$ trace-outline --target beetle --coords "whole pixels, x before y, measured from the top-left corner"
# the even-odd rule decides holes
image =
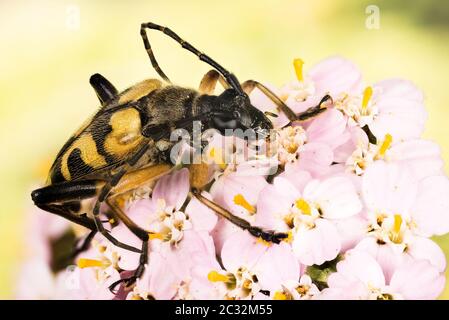
[[[142,275],[148,259],[149,232],[141,228],[128,217],[120,205],[126,195],[143,185],[154,181],[173,170],[174,166],[168,155],[167,140],[173,130],[180,128],[187,129],[191,135],[193,120],[200,120],[204,129],[214,128],[224,133],[226,129],[250,129],[258,133],[265,133],[272,129],[273,125],[265,114],[250,103],[249,94],[257,87],[275,103],[279,110],[285,113],[290,121],[306,120],[326,110],[326,104],[332,99],[326,95],[318,105],[296,115],[281,99],[259,82],[250,80],[240,83],[235,76],[207,55],[199,51],[168,28],[150,22],[141,24],[140,33],[152,65],[163,80],[148,79],[120,92],[102,75],[94,74],[89,80],[98,97],[101,107],[64,145],[57,155],[49,173],[46,186],[33,191],[31,195],[35,205],[44,210],[63,217],[90,230],[82,245],[75,252],[85,250],[97,231],[118,247],[140,253],[140,264],[131,277],[120,280],[130,285]],[[147,29],[157,30],[168,36],[213,68],[202,79],[198,90],[181,87],[173,84],[159,66],[151,47],[147,34]],[[217,213],[241,228],[249,231],[253,236],[277,243],[286,238],[287,234],[259,228],[236,216],[219,205],[201,195],[201,182],[192,177],[192,189],[190,194]],[[104,202],[110,207],[114,218],[126,225],[142,242],[141,249],[130,246],[113,237],[105,228],[100,217],[100,207]],[[212,94],[218,81],[226,88],[220,95]],[[94,199],[90,208],[85,208],[85,199]]]

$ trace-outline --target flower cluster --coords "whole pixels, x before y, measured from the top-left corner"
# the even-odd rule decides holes
[[[161,178],[151,191],[136,195],[125,206],[126,214],[142,228],[150,232],[149,260],[142,277],[130,288],[121,287],[116,293],[107,289],[112,283],[131,274],[138,266],[139,254],[118,248],[99,236],[95,237],[90,249],[75,258],[76,267],[53,276],[48,250],[44,252],[47,257],[26,266],[22,275],[19,297],[114,299],[430,299],[436,299],[444,288],[446,260],[442,250],[429,237],[449,233],[449,182],[443,171],[443,163],[438,145],[421,137],[426,119],[422,93],[410,82],[396,78],[369,85],[364,83],[360,72],[352,63],[336,56],[322,62],[304,73],[301,59],[294,60],[297,79],[280,88],[268,86],[297,114],[318,104],[324,95],[329,94],[334,102],[327,110],[311,120],[291,123],[270,99],[256,89],[250,96],[252,104],[268,114],[277,130],[277,171],[275,175],[249,174],[248,162],[228,164],[220,160],[219,143],[211,149],[210,155],[216,164],[209,187],[201,194],[254,226],[289,234],[279,245],[255,237],[216,214],[194,197],[189,196],[190,184],[188,168],[183,168]],[[138,247],[141,242],[124,225],[120,224],[110,229],[111,234],[123,242]],[[63,233],[64,227],[35,229],[36,237],[47,240]]]

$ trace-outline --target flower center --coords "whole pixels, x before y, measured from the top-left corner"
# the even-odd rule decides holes
[[[394,298],[392,294],[387,293],[383,293],[377,296],[377,300],[394,300]]]
[[[303,198],[298,198],[293,204],[290,210],[290,212],[284,215],[283,219],[288,228],[295,231],[295,233],[300,229],[308,230],[315,227],[315,221],[320,215],[320,210],[317,206],[312,205]],[[293,239],[286,239],[287,242]]]
[[[404,239],[404,234],[410,226],[404,221],[403,217],[399,214],[390,215],[384,214],[377,214],[375,222],[369,232],[370,232],[376,236],[378,244],[392,243],[406,245],[403,241]]]
[[[299,157],[299,152],[301,147],[305,144],[307,139],[305,131],[301,126],[297,126],[293,127],[291,125],[280,130],[278,136],[277,150],[279,162],[283,165],[288,162],[292,162],[296,161]]]
[[[287,284],[282,286],[283,289],[275,292],[273,296],[274,301],[275,300],[292,300],[301,299],[307,296],[308,295],[311,288],[311,286],[307,284],[302,284],[296,282],[296,283],[292,284],[294,283]]]
[[[151,223],[149,228],[150,230],[149,235],[150,239],[158,239],[164,242],[169,242],[173,244],[177,243],[182,240],[183,236],[183,231],[187,230],[191,228],[191,224],[188,216],[184,213],[180,211],[175,211],[174,207],[169,207],[165,206],[165,201],[161,199],[158,200],[157,219]]]
[[[221,283],[225,285],[226,292],[225,293],[225,297],[233,299],[238,298],[245,298],[251,295],[251,296],[257,293],[260,289],[257,276],[251,272],[245,267],[241,267],[234,273],[229,273],[223,274],[213,270],[209,272],[207,277],[210,282]]]
[[[349,120],[348,124],[351,126],[356,126],[363,127],[366,125],[370,125],[374,120],[379,111],[377,106],[372,100],[373,91],[372,87],[366,87],[362,95],[351,95],[344,93],[337,97],[335,101],[335,108],[341,111],[348,116]]]

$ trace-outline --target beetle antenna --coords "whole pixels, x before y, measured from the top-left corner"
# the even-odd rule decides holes
[[[150,22],[146,23],[142,23],[141,26],[140,33],[142,37],[146,51],[147,51],[153,67],[158,73],[165,81],[170,82],[169,78],[166,75],[161,69],[158,64],[153,52],[146,33],[146,29],[158,30],[171,38],[177,42],[185,49],[191,52],[197,56],[200,60],[208,64],[222,74],[228,84],[234,89],[241,95],[245,95],[245,94],[238,80],[235,75],[231,73],[214,60],[207,55],[201,52],[189,43],[181,38],[174,32],[170,29]]]

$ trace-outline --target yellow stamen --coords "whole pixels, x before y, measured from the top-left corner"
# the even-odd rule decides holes
[[[285,241],[287,243],[292,243],[293,241],[293,234],[291,230],[287,232],[287,236],[288,234],[287,238],[284,238],[283,241]]]
[[[298,199],[295,203],[296,207],[300,210],[301,210],[303,214],[307,215],[311,215],[311,208],[309,204],[303,199]]]
[[[402,216],[398,214],[395,214],[394,216],[394,220],[393,227],[390,233],[390,240],[395,243],[400,243],[402,242],[402,238],[400,232],[401,227],[402,223]]]
[[[304,80],[303,75],[303,68],[304,62],[302,59],[296,58],[298,59],[294,59],[293,63],[297,79],[301,82]]]
[[[210,152],[209,153],[210,156],[219,167],[223,170],[226,168],[226,164],[225,164],[221,150],[215,148],[211,148]]]
[[[221,274],[216,271],[210,271],[208,275],[208,280],[211,282],[225,282],[229,281],[229,277]]]
[[[161,233],[149,233],[149,239],[151,240],[156,239],[163,240],[165,239],[165,235]]]
[[[256,242],[266,246],[269,247],[273,244],[272,243],[263,239],[259,237],[260,238],[257,238]]]
[[[276,291],[273,297],[273,300],[287,300],[287,296],[283,293],[279,291]]]
[[[363,94],[362,105],[362,109],[366,109],[371,98],[373,93],[372,87],[368,86],[369,87],[366,87]]]
[[[390,134],[386,134],[383,142],[379,149],[378,154],[380,157],[384,157],[386,152],[391,145],[392,143],[392,137]]]
[[[254,214],[256,211],[255,207],[250,204],[245,198],[242,194],[236,194],[233,200],[235,204],[240,206],[247,210],[249,213]]]
[[[104,253],[107,249],[107,247],[102,245],[103,246],[99,246],[98,249],[100,253]]]
[[[306,294],[307,294],[307,293],[310,288],[308,285],[299,285],[296,289],[297,292],[302,296]]]
[[[394,233],[399,234],[402,223],[402,216],[398,214],[395,214],[394,216],[394,220],[393,231]]]
[[[80,258],[77,263],[77,264],[79,268],[98,267],[102,267],[106,265],[105,262],[98,260],[92,259]]]
[[[295,228],[294,227],[294,221],[295,215],[292,213],[288,213],[290,214],[285,215],[283,219],[287,226],[291,229]]]
[[[249,290],[249,288],[250,290],[252,286],[252,282],[249,280],[245,280],[243,283],[242,287]]]
[[[299,145],[296,143],[290,143],[286,148],[288,153],[296,153],[297,149],[298,151]]]

